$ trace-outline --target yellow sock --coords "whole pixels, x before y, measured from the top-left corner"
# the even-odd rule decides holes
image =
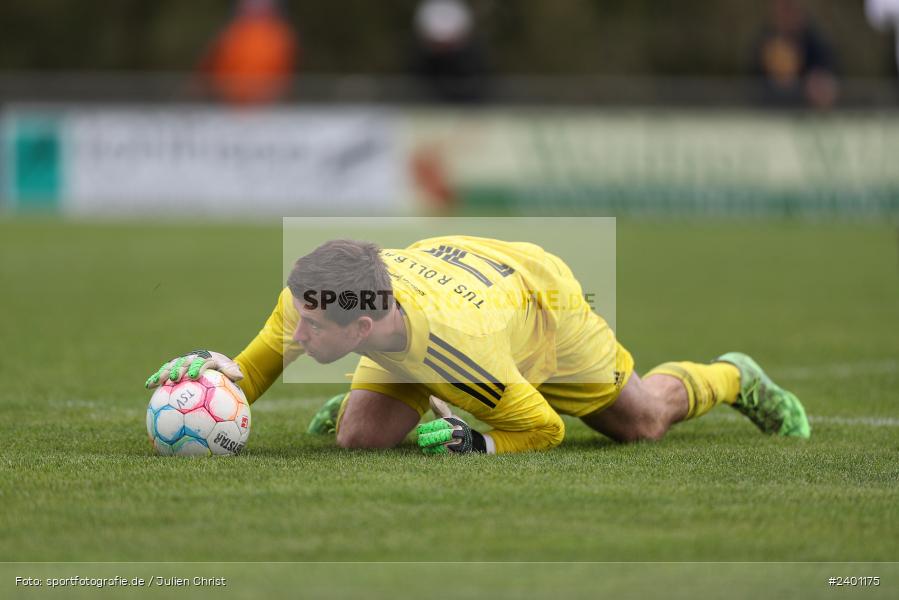
[[[689,362],[668,362],[658,366],[649,371],[646,375],[661,374],[672,376],[683,382],[687,390],[689,406],[686,419],[698,417],[706,413],[721,402],[731,404],[735,402],[740,390],[740,377],[738,368],[730,363],[719,362],[710,364],[704,364]]]

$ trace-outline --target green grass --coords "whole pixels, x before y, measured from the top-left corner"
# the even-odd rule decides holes
[[[808,442],[765,437],[733,411],[722,407],[701,419],[678,426],[660,443],[617,446],[570,419],[565,444],[550,453],[507,456],[423,457],[410,443],[388,452],[339,451],[330,440],[304,435],[305,424],[330,388],[277,384],[254,405],[254,429],[244,456],[215,460],[164,459],[152,455],[144,432],[145,378],[164,359],[198,346],[235,354],[265,320],[281,285],[281,244],[279,228],[218,226],[87,225],[17,220],[0,222],[0,409],[0,561],[896,561],[899,557],[899,273],[895,229],[888,226],[784,223],[716,224],[618,223],[618,326],[620,339],[635,355],[640,373],[667,359],[706,360],[732,348],[750,353],[803,399],[813,420],[813,437]]]

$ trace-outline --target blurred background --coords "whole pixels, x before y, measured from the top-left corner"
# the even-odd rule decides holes
[[[0,465],[0,560],[329,561],[487,560],[466,584],[479,592],[502,583],[495,561],[530,561],[520,582],[531,594],[547,576],[532,561],[576,561],[588,571],[548,573],[554,592],[603,583],[614,595],[636,597],[634,582],[660,583],[618,561],[881,561],[898,559],[896,426],[899,422],[899,81],[896,40],[899,0],[1,0],[0,5]],[[285,266],[326,231],[289,239],[281,217],[340,216],[341,234],[389,242],[375,215],[496,216],[479,222],[489,235],[530,237],[505,216],[615,216],[614,326],[642,372],[669,359],[706,361],[728,350],[746,351],[805,402],[816,433],[802,449],[760,437],[748,422],[724,410],[678,427],[664,444],[616,447],[570,418],[564,447],[550,454],[458,465],[419,462],[413,441],[395,453],[345,455],[327,438],[304,434],[320,404],[347,384],[277,382],[253,408],[253,432],[244,458],[200,464],[155,460],[146,437],[146,378],[165,361],[200,347],[236,356],[261,328],[285,283]],[[566,242],[553,246],[586,282],[597,274],[609,233],[578,234],[564,219],[540,218],[541,229]],[[459,500],[465,486],[441,486],[421,511],[422,491],[447,478],[462,482],[477,477],[479,510]],[[396,575],[378,562],[364,597],[396,591]],[[210,523],[196,515],[221,515],[235,525],[210,545]],[[792,569],[783,590],[782,597],[812,596]],[[20,575],[89,574],[44,563]],[[731,571],[701,564],[703,591]],[[616,560],[609,583],[585,561]],[[327,381],[311,360],[299,360],[300,374]],[[280,590],[291,589],[265,568],[256,572]],[[668,585],[674,598],[694,592]],[[596,284],[598,304],[611,293]]]
[[[500,214],[709,215],[876,218],[899,215],[899,84],[897,67],[899,0],[638,1],[404,0],[389,2],[302,0],[123,0],[117,1],[7,0],[0,5],[0,108],[2,112],[2,211],[8,215],[34,212],[93,217],[164,217],[172,211],[228,219],[260,219],[309,214]]]

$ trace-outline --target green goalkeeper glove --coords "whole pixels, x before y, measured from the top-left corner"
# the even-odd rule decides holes
[[[430,402],[434,414],[440,418],[417,426],[418,442],[419,446],[425,454],[469,453],[474,452],[486,453],[488,450],[485,436],[473,429],[460,418],[452,414],[447,404],[435,396],[431,396]]]
[[[425,454],[440,454],[455,453],[486,452],[486,443],[482,434],[474,430],[458,417],[441,418],[419,425],[417,429],[419,446]]]
[[[151,389],[164,384],[168,381],[177,382],[187,375],[189,379],[196,380],[209,368],[220,372],[226,376],[232,381],[236,382],[244,378],[238,364],[234,361],[221,353],[204,350],[196,350],[185,355],[174,359],[164,364],[146,380],[145,387]]]

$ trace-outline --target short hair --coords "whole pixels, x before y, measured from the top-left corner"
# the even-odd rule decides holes
[[[377,244],[361,241],[341,239],[327,242],[296,261],[287,280],[287,285],[294,297],[307,306],[320,306],[324,311],[327,318],[343,326],[364,315],[378,321],[387,315],[394,302],[390,275],[380,256],[380,248]]]

